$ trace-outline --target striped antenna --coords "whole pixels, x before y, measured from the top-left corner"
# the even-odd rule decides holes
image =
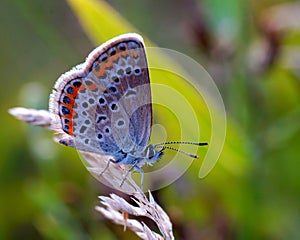
[[[205,146],[209,144],[206,142],[197,142],[181,141],[166,141],[168,142],[164,142],[156,144],[155,146],[161,146],[167,144],[185,144],[190,145]]]
[[[168,149],[176,151],[186,155],[190,157],[198,159],[199,157],[196,155],[186,152],[182,150],[178,149],[168,146],[161,146],[163,145],[156,146],[158,145],[154,146],[160,148],[164,149]]]
[[[190,145],[205,146],[209,144],[206,142],[198,142],[180,141],[169,141],[165,142],[159,143],[153,146],[156,148],[168,149],[173,150],[182,153],[190,157],[195,158],[199,158],[198,156],[184,151],[170,146],[166,146],[166,144],[185,144]]]

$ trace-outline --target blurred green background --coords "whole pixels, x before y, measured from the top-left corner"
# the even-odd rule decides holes
[[[300,156],[300,4],[296,1],[254,0],[250,1],[230,0],[226,1],[208,0],[174,0],[163,1],[113,0],[102,1],[80,0],[65,1],[57,0],[1,0],[0,5],[0,58],[1,80],[0,109],[1,113],[0,138],[0,239],[138,239],[135,235],[105,220],[93,207],[98,204],[97,195],[106,195],[112,191],[93,178],[84,167],[75,150],[54,144],[51,132],[19,122],[7,113],[8,108],[18,106],[47,109],[49,93],[59,75],[82,61],[93,48],[112,37],[130,31],[137,31],[159,47],[171,48],[190,56],[204,66],[214,79],[222,95],[225,104],[228,120],[227,136],[224,149],[217,165],[205,179],[197,178],[201,162],[195,162],[183,176],[171,185],[153,193],[156,199],[167,212],[172,220],[176,239],[300,239],[300,176],[299,172]],[[172,125],[172,120],[166,119],[158,110],[154,108],[154,121]],[[201,124],[204,139],[209,139],[210,133],[208,119]],[[207,113],[203,112],[203,119],[209,118]],[[206,150],[200,150],[199,155],[203,155]],[[158,83],[160,79],[153,80]]]

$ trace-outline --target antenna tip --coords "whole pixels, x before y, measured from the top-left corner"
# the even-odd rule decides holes
[[[199,142],[200,143],[197,145],[201,146],[205,146],[209,144],[206,142]]]

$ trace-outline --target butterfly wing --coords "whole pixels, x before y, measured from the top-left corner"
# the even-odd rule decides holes
[[[85,63],[61,76],[55,84],[53,92],[50,97],[50,111],[54,113],[56,117],[55,123],[61,131],[73,138],[76,146],[80,150],[96,152],[114,155],[118,151],[128,152],[139,146],[143,147],[147,145],[150,137],[150,133],[152,116],[151,93],[148,66],[143,41],[139,35],[135,34],[124,34],[109,41],[92,51],[88,57]]]

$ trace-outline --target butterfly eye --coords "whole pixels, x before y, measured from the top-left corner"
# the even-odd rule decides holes
[[[155,152],[153,146],[151,145],[149,145],[146,150],[146,157],[150,159],[154,156]]]

